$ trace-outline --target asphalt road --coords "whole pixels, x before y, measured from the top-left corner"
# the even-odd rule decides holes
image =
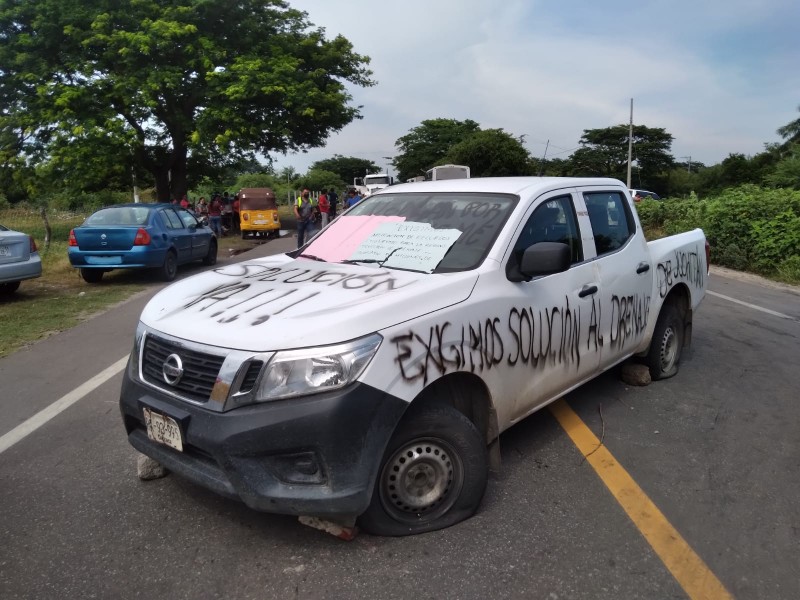
[[[547,409],[502,434],[502,469],[492,480],[477,516],[448,530],[407,538],[377,538],[363,534],[348,543],[303,526],[291,517],[257,513],[172,476],[145,483],[136,478],[135,454],[124,436],[117,404],[121,376],[117,374],[86,394],[72,392],[128,354],[138,314],[152,292],[147,292],[75,328],[0,360],[0,437],[59,399],[78,401],[0,454],[0,598],[449,598],[638,599],[687,598],[686,594]],[[567,401],[736,599],[800,599],[800,478],[800,384],[800,291],[714,272],[709,294],[696,317],[693,344],[677,377],[642,388],[628,387],[612,371],[568,396]],[[255,251],[263,254],[292,248],[292,238],[272,241]]]

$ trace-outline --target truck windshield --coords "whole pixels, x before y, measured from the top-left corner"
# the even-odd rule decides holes
[[[463,193],[416,193],[388,194],[384,193],[363,200],[320,233],[302,252],[330,262],[350,262],[379,265],[383,267],[435,273],[455,272],[473,269],[481,264],[518,201],[518,197],[510,195]]]

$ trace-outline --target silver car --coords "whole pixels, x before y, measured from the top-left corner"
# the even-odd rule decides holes
[[[22,280],[40,277],[42,273],[42,263],[34,239],[29,235],[9,229],[0,224],[0,295],[11,294],[17,290]]]

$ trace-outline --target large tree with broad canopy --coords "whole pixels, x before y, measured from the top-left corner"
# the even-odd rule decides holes
[[[301,151],[323,145],[330,132],[338,131],[361,115],[345,85],[373,86],[368,58],[355,53],[350,42],[341,35],[328,40],[323,29],[312,26],[306,13],[293,9],[283,0],[117,0],[0,0],[0,138],[14,140],[3,148],[34,162],[86,161],[99,169],[112,164],[143,168],[152,175],[160,200],[186,193],[189,180],[217,167],[252,158],[257,153]]]

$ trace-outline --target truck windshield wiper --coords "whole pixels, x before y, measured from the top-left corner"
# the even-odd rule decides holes
[[[298,257],[306,258],[317,261],[324,262],[328,262],[324,260],[324,259],[314,255],[308,254],[299,254]]]
[[[339,262],[346,264],[358,264],[362,263],[369,264],[371,263],[378,264],[381,268],[395,252],[401,249],[401,246],[393,250],[383,259],[365,258],[367,259],[346,259]]]

